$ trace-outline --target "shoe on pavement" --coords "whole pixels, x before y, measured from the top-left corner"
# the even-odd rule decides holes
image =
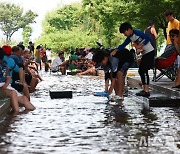
[[[143,90],[141,91],[137,93],[136,92],[136,96],[149,97],[150,95],[150,93]]]

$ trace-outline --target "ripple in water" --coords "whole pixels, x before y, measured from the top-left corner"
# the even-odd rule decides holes
[[[106,104],[107,100],[104,98],[91,96],[93,91],[102,91],[104,86],[104,80],[97,77],[57,76],[42,73],[44,81],[39,84],[35,93],[31,95],[31,100],[37,108],[35,111],[25,114],[21,114],[14,118],[9,116],[2,122],[0,124],[0,154],[25,154],[32,153],[39,154],[60,153],[67,154],[72,153],[76,154],[83,153],[103,153],[101,154],[108,153],[121,153],[125,154],[134,153],[142,154],[153,153],[178,153],[180,150],[180,109],[164,108],[154,108],[149,112],[143,110],[141,104],[132,98],[125,98],[124,104],[125,106],[123,109]],[[49,96],[49,89],[64,90],[73,90],[73,99],[63,99],[51,100]],[[166,139],[171,139],[171,142],[167,142]]]

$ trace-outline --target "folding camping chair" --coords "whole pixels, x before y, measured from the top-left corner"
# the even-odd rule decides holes
[[[177,73],[177,65],[175,64],[178,54],[174,47],[172,45],[168,45],[165,50],[165,51],[160,57],[156,58],[155,62],[155,66],[153,72],[154,73],[153,80],[155,82],[159,81],[163,76],[167,76],[170,80],[174,81],[176,77]],[[161,73],[157,74],[157,70],[161,71],[159,72]]]
[[[155,67],[153,71],[153,81],[156,82],[160,80],[163,76],[167,76],[170,80],[175,81],[175,80],[177,73],[177,66],[178,65],[174,64],[171,66],[163,69],[159,69]],[[161,71],[159,72],[161,73],[157,74],[157,70]]]

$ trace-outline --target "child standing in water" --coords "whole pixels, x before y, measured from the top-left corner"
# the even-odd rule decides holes
[[[132,54],[129,50],[125,49],[122,50],[114,55],[113,57],[110,56],[108,52],[104,50],[97,50],[93,57],[93,61],[102,66],[105,73],[105,91],[109,96],[109,100],[114,100],[112,94],[113,90],[114,90],[116,95],[115,97],[115,101],[122,100],[120,101],[124,100],[123,95],[123,91],[125,82],[125,78],[127,71],[132,64],[134,60],[134,58]],[[109,80],[111,80],[111,83],[109,87],[109,84]]]
[[[138,30],[134,30],[130,24],[126,22],[122,24],[121,24],[119,29],[120,31],[120,33],[122,33],[127,37],[123,44],[122,44],[110,54],[113,56],[118,52],[122,52],[120,51],[125,48],[130,42],[133,42],[137,44],[136,49],[138,50],[142,50],[142,57],[139,66],[139,71],[138,71],[141,78],[142,83],[143,87],[143,90],[135,94],[138,96],[148,97],[150,96],[149,87],[149,77],[148,70],[152,69],[154,65],[154,49],[150,42],[150,38],[145,34],[142,32]]]

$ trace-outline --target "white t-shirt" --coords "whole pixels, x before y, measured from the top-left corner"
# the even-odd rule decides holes
[[[63,63],[61,59],[59,58],[61,57],[58,57],[54,59],[52,65],[52,70],[58,70],[59,68],[58,67]]]
[[[48,60],[52,60],[52,54],[50,50],[46,50],[47,61]]]
[[[84,57],[90,60],[92,60],[93,56],[94,55],[90,52]]]

